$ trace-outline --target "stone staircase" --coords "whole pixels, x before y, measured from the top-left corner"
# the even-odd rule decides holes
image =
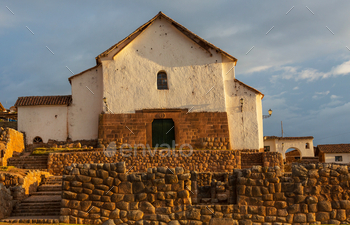
[[[11,217],[1,220],[0,222],[19,223],[23,222],[30,223],[59,223],[59,218],[61,205],[62,183],[62,176],[51,176],[41,183],[36,192],[31,194],[31,196],[25,199],[18,204],[12,212]]]
[[[47,171],[47,165],[48,155],[41,155],[39,156],[31,156],[19,157],[15,157],[9,158],[7,162],[8,166],[15,166],[16,168],[25,169],[32,169],[44,171]]]

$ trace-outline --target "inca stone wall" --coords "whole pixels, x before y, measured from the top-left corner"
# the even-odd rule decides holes
[[[255,161],[254,165],[269,166],[282,166],[283,164],[282,158],[280,153],[272,152],[254,153],[248,153],[232,150],[177,150],[169,149],[155,150],[151,149],[143,150],[138,150],[132,149],[120,151],[119,149],[110,152],[97,149],[97,151],[89,152],[61,153],[50,153],[48,159],[48,170],[51,174],[58,175],[63,175],[64,166],[70,165],[73,163],[81,164],[88,163],[102,163],[125,162],[127,168],[132,168],[131,172],[146,172],[147,168],[158,167],[168,167],[172,168],[177,167],[183,167],[184,169],[202,172],[232,172],[232,170],[236,168],[240,169],[241,167],[245,168],[253,166],[250,162],[254,160],[254,158],[259,158],[259,161]],[[245,158],[245,161],[241,163],[241,158]]]
[[[70,165],[74,163],[82,164],[87,163],[102,163],[125,162],[127,169],[131,169],[131,172],[143,172],[147,171],[147,168],[156,167],[168,167],[173,168],[179,166],[189,170],[194,170],[202,172],[207,171],[229,172],[236,168],[240,168],[240,152],[232,150],[193,150],[192,154],[189,150],[174,150],[162,149],[164,150],[127,151],[123,150],[122,153],[118,150],[111,152],[100,151],[72,153],[50,153],[48,160],[48,171],[55,175],[63,175],[64,166]]]
[[[12,157],[13,153],[16,152],[21,153],[24,149],[24,142],[23,133],[22,133],[10,128],[5,128],[0,127],[0,166],[7,166],[7,159]]]
[[[350,174],[347,166],[323,164],[294,165],[292,175],[285,175],[278,166],[274,167],[267,167],[255,166],[250,169],[234,169],[232,173],[222,173],[211,176],[216,178],[223,177],[221,182],[213,178],[208,186],[199,186],[200,173],[178,167],[174,169],[163,167],[149,168],[146,173],[128,173],[125,163],[112,163],[108,164],[76,164],[66,167],[63,179],[63,196],[60,220],[66,223],[82,223],[100,224],[106,221],[111,224],[179,225],[240,224],[246,225],[299,224],[343,224],[349,222],[350,214],[349,188]]]
[[[279,167],[269,168],[255,167],[245,170],[236,170],[234,174],[237,184],[237,195],[238,213],[234,214],[234,219],[242,220],[242,224],[262,223],[265,222],[271,223],[304,224],[322,223],[331,224],[349,223],[348,219],[350,214],[350,205],[349,196],[350,192],[349,183],[350,179],[349,168],[345,166],[326,164],[309,164],[307,165],[293,165],[291,176],[285,176],[281,171]]]

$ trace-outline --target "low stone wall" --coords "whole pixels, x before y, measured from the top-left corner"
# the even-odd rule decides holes
[[[11,187],[16,186],[20,183],[23,183],[23,179],[22,176],[18,175],[16,175],[9,173],[0,173],[0,183],[1,183],[7,188]]]
[[[24,148],[25,150],[24,143],[23,133],[22,133],[10,128],[5,128],[5,129],[0,127],[0,166],[7,166],[7,159],[12,157],[15,151],[16,152],[18,153],[23,152]]]
[[[192,174],[185,172],[183,168],[179,167],[175,169],[165,168],[149,168],[146,173],[136,173],[128,174],[125,163],[108,163],[106,164],[76,164],[66,167],[65,173],[69,175],[63,175],[63,185],[62,204],[60,222],[68,223],[89,224],[100,224],[110,219],[117,224],[125,223],[130,220],[129,224],[135,224],[136,221],[146,220],[146,224],[152,221],[157,220],[168,222],[175,219],[175,212],[180,212],[186,210],[188,205],[191,205],[191,199],[190,194],[192,185],[190,179]]]
[[[111,152],[102,151],[71,153],[50,153],[48,160],[48,171],[55,175],[62,175],[64,167],[73,163],[77,163],[81,164],[86,163],[101,163],[126,162],[126,168],[132,172],[145,172],[147,168],[156,167],[182,167],[188,170],[193,170],[201,172],[209,171],[226,172],[232,171],[235,168],[240,168],[240,152],[232,150],[193,150],[191,155],[189,150],[171,150],[165,149],[156,151],[151,150],[141,151],[123,151],[122,154],[119,150]],[[124,156],[131,155],[128,157]]]
[[[343,166],[327,164],[309,164],[307,165],[293,165],[292,170],[292,174],[285,177],[279,167],[254,167],[248,170],[236,170],[234,174],[237,178],[237,202],[240,206],[239,213],[234,216],[234,219],[242,220],[244,224],[251,224],[252,221],[259,223],[265,222],[274,223],[302,224],[323,223],[333,224],[348,223],[350,212],[349,189],[350,174],[347,166]]]
[[[265,167],[271,167],[278,166],[283,169],[283,159],[281,154],[277,152],[259,152],[261,153],[253,152],[242,152],[241,155],[241,168],[250,168],[253,166],[257,165]]]
[[[46,172],[37,170],[35,171],[31,171],[25,176],[23,180],[23,184],[20,186],[24,189],[24,193],[25,195],[29,195],[32,193],[37,191],[37,188],[40,184],[43,177],[47,178],[51,176],[53,176],[48,172]]]
[[[234,169],[232,173],[220,173],[209,175],[222,180],[211,179],[210,186],[198,186],[201,175],[209,174],[185,170],[180,167],[173,168],[160,167],[147,169],[147,173],[128,173],[125,163],[108,163],[106,164],[76,164],[66,167],[63,178],[63,185],[62,204],[60,222],[84,224],[82,223],[100,224],[106,221],[110,224],[128,224],[163,225],[167,224],[178,225],[241,224],[245,225],[272,224],[342,224],[350,223],[350,202],[349,198],[350,190],[350,175],[348,166],[325,164],[293,165],[292,173],[285,176],[279,166],[267,167],[255,166],[250,169]]]
[[[5,128],[9,128],[17,130],[17,122],[0,122],[0,127]]]
[[[12,196],[11,195],[11,191],[8,189],[0,182],[0,219],[3,219],[10,216],[13,209],[14,204],[15,206],[15,201],[14,201]]]

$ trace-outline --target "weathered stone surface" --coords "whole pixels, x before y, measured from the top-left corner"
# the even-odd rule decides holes
[[[177,194],[178,198],[188,198],[189,196],[189,191],[185,190],[181,191],[180,190]]]
[[[115,225],[114,220],[112,219],[108,219],[108,220],[102,223],[102,225]]]
[[[117,208],[123,210],[129,210],[129,203],[124,201],[119,201],[121,202],[117,202],[116,205]]]
[[[77,195],[77,199],[81,201],[87,200],[89,197],[89,195],[88,194],[80,193]]]
[[[316,214],[316,220],[318,221],[322,221],[320,222],[325,221],[326,221],[330,219],[330,216],[328,212],[319,212],[317,213]]]
[[[119,193],[124,194],[132,194],[132,183],[128,182],[122,182],[121,184],[120,182],[119,189]]]
[[[132,185],[133,193],[139,193],[143,192],[145,187],[143,183],[144,182],[133,182]]]
[[[157,216],[157,220],[162,222],[169,223],[171,220],[168,215],[164,215],[158,214]]]
[[[77,197],[77,193],[72,192],[68,191],[63,191],[62,197],[64,198],[62,199],[76,199]]]
[[[308,175],[308,171],[304,166],[300,165],[296,165],[292,167],[292,176],[299,177],[307,176]]]
[[[116,207],[116,203],[112,202],[106,202],[103,204],[103,208],[110,210],[114,210]]]
[[[327,201],[322,201],[318,203],[318,210],[322,212],[331,212],[332,210],[331,202]]]
[[[155,214],[155,208],[150,202],[144,201],[142,202],[140,202],[140,210],[144,212],[146,214]]]
[[[77,180],[83,183],[86,183],[91,181],[91,177],[90,176],[80,175],[76,175]]]
[[[128,212],[127,217],[130,220],[137,221],[142,219],[144,214],[142,211],[138,210],[132,210]]]
[[[186,214],[187,219],[194,220],[200,220],[200,215],[201,217],[200,210],[201,209],[197,209],[193,208],[191,211],[187,211]]]

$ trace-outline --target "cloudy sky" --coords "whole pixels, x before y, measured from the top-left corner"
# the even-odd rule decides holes
[[[237,58],[236,78],[256,88],[266,95],[263,100],[263,111],[265,115],[270,107],[273,111],[272,117],[264,120],[264,136],[281,135],[281,121],[283,121],[284,136],[314,136],[314,144],[350,143],[350,97],[349,93],[350,75],[350,0],[338,1],[312,0],[298,1],[249,1],[245,0],[211,1],[200,0],[194,1],[85,1],[42,1],[21,1],[1,0],[0,5],[0,100],[7,109],[13,105],[19,96],[62,95],[71,94],[68,79],[74,73],[78,73],[95,65],[95,57],[128,35],[161,11],[193,32]]]

